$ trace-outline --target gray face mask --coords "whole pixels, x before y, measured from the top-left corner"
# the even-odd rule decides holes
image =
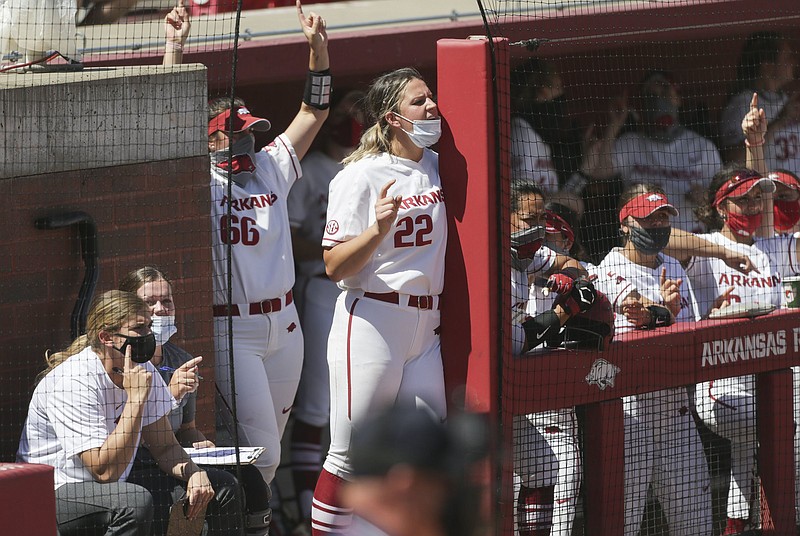
[[[210,152],[211,161],[214,165],[229,159],[231,155],[242,155],[247,154],[251,156],[251,159],[255,154],[255,138],[253,134],[249,134],[242,137],[227,148]]]
[[[647,229],[640,227],[629,226],[629,238],[635,249],[646,255],[655,255],[661,252],[668,244],[671,233],[671,227],[660,227]]]

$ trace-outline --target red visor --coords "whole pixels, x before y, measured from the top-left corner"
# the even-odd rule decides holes
[[[662,208],[667,208],[669,213],[674,217],[678,216],[678,212],[676,208],[668,202],[666,195],[659,193],[646,193],[633,198],[620,209],[619,220],[622,224],[629,215],[639,220],[645,218]]]
[[[235,107],[233,117],[232,132],[240,132],[252,128],[258,131],[268,131],[271,127],[271,123],[266,119],[256,117],[251,115],[250,111],[245,107]],[[211,135],[218,131],[231,132],[231,123],[230,121],[231,113],[230,109],[219,114],[209,121],[208,130],[208,135]]]
[[[568,223],[556,213],[551,211],[545,211],[546,227],[546,232],[551,234],[562,233],[567,240],[574,242],[574,232]]]
[[[742,170],[740,173],[732,177],[723,184],[716,192],[713,206],[716,207],[725,199],[729,197],[740,197],[748,193],[755,185],[762,184],[762,191],[774,191],[775,186],[771,178],[763,177],[758,173],[752,170]]]

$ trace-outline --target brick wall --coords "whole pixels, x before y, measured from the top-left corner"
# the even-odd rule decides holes
[[[33,226],[37,218],[68,211],[83,211],[92,216],[97,226],[99,277],[96,294],[114,288],[124,274],[146,263],[160,265],[174,281],[179,330],[175,340],[194,355],[204,355],[202,374],[205,380],[200,390],[197,417],[200,429],[213,438],[214,413],[212,317],[211,312],[211,263],[209,209],[208,160],[205,155],[174,160],[23,177],[0,180],[0,196],[8,202],[0,218],[0,292],[0,424],[0,461],[13,460],[36,373],[44,368],[44,351],[63,349],[70,341],[70,318],[84,274],[77,226],[41,231]]]

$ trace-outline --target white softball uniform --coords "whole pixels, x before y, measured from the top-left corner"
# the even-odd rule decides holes
[[[800,123],[795,122],[773,132],[772,141],[764,146],[764,155],[768,170],[784,169],[800,175]],[[732,146],[741,145],[744,141],[744,135],[741,128],[742,119],[749,110],[753,91],[745,90],[732,98],[726,106],[721,117],[721,139],[723,146]],[[763,108],[769,125],[781,112],[789,99],[788,95],[782,92],[758,92],[758,108]]]
[[[391,180],[396,180],[387,195],[403,197],[394,225],[363,269],[340,284],[345,291],[338,297],[328,344],[331,397],[331,445],[323,468],[332,474],[346,479],[351,471],[348,451],[353,424],[388,404],[400,403],[428,407],[443,420],[446,416],[446,402],[439,336],[439,295],[442,291],[447,230],[444,198],[438,173],[438,154],[426,149],[420,163],[387,154],[366,157],[345,167],[331,182],[326,228],[322,246],[331,248],[358,236],[376,222],[374,207],[383,186]]]
[[[297,262],[298,281],[295,287],[295,295],[303,294],[301,317],[305,342],[305,351],[303,369],[293,411],[296,418],[308,424],[318,427],[324,426],[329,422],[330,410],[330,387],[327,359],[327,341],[332,323],[336,300],[341,292],[337,285],[326,276],[324,262],[321,255],[318,259]],[[321,243],[325,228],[330,180],[343,168],[342,164],[319,150],[308,154],[302,161],[303,179],[293,187],[289,196],[289,221],[295,233],[312,243]],[[316,463],[319,464],[319,453],[316,453]],[[301,283],[303,287],[302,292],[297,291]]]
[[[554,486],[553,494],[551,536],[571,536],[581,479],[582,464],[577,435],[578,430],[574,407],[570,407],[514,417],[514,448],[515,470],[522,486],[529,488],[540,488]],[[512,269],[512,315],[523,321],[526,315],[533,316],[551,308],[555,293],[541,299],[547,306],[540,304],[531,312],[531,302],[539,296],[541,288],[528,284],[528,275],[541,277],[553,268],[557,253],[543,245],[534,255],[526,273]],[[526,514],[528,526],[546,523],[547,519],[540,519],[542,510],[535,505],[529,505]],[[524,342],[525,335],[521,325],[515,324],[514,354],[520,354],[522,346],[517,344],[516,337],[521,337]],[[535,353],[526,358],[535,359]],[[527,314],[519,314],[526,310],[527,301]]]
[[[623,401],[625,414],[625,536],[638,535],[647,496],[647,489],[650,484],[664,512],[672,535],[712,535],[710,479],[702,444],[691,414],[689,398],[685,388],[681,387],[625,397]],[[635,328],[621,313],[620,304],[634,288],[643,296],[656,303],[661,303],[660,282],[662,267],[666,267],[668,279],[682,279],[681,291],[681,310],[675,319],[679,322],[699,321],[698,309],[691,284],[679,262],[669,256],[660,256],[661,264],[654,269],[631,262],[621,252],[621,248],[614,248],[597,267],[606,276],[596,281],[596,286],[607,295],[615,309],[617,334]]]
[[[267,447],[256,464],[268,484],[272,480],[280,460],[280,443],[293,403],[301,372],[303,356],[303,336],[291,292],[295,277],[286,197],[293,183],[301,177],[300,165],[290,141],[285,135],[281,135],[257,154],[251,164],[243,163],[237,169],[248,176],[248,181],[235,182],[239,173],[233,174],[231,199],[227,194],[227,172],[212,165],[211,181],[216,369],[217,384],[228,407],[221,410],[229,417],[233,394],[228,341],[228,322],[225,309],[227,301],[227,247],[230,242],[232,270],[231,281],[232,304],[236,307],[232,316],[236,406],[241,440],[244,445]],[[230,204],[231,215],[226,214]]]
[[[127,393],[112,382],[103,366],[101,358],[89,347],[70,357],[46,375],[36,387],[32,397],[17,454],[19,462],[46,464],[54,467],[55,489],[68,483],[93,481],[94,477],[81,461],[80,454],[88,450],[102,447],[108,437],[115,429],[127,401]],[[174,400],[163,380],[150,362],[140,365],[152,373],[152,383],[143,413],[142,427],[150,425],[171,411]],[[125,481],[131,469],[135,455],[135,451],[119,480]]]
[[[717,149],[711,141],[690,130],[683,128],[674,140],[668,141],[658,141],[636,132],[625,133],[616,140],[612,154],[613,163],[615,171],[621,174],[626,184],[643,183],[654,184],[663,188],[670,201],[679,211],[679,215],[673,219],[673,225],[690,232],[704,229],[703,224],[694,216],[693,209],[696,205],[688,198],[691,191],[706,191],[712,177],[722,166],[721,158]]]
[[[556,192],[559,186],[557,173],[553,162],[551,149],[525,119],[516,116],[511,118],[511,158],[512,180],[516,183],[530,183],[538,185],[546,192]]]

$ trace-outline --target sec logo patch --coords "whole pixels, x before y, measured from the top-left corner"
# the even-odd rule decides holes
[[[339,225],[337,221],[335,220],[330,220],[326,225],[326,233],[331,235],[337,233],[339,229]]]

